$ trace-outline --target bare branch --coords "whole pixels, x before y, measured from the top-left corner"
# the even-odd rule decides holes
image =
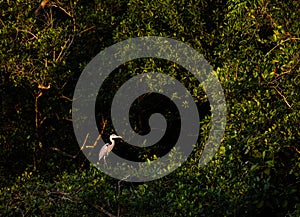
[[[27,30],[23,30],[17,29],[17,31],[23,32],[27,33],[31,35],[36,39],[38,39],[38,37],[34,34],[31,32]]]
[[[291,108],[291,106],[288,102],[285,96],[275,87],[273,87],[276,91],[284,100],[288,107]]]
[[[38,105],[38,101],[39,97],[41,97],[43,93],[41,92],[43,91],[39,91],[38,95],[35,97],[35,121],[36,129],[40,128],[39,127],[39,114]]]
[[[78,33],[78,35],[80,35],[90,30],[95,28],[97,26],[94,26],[90,27],[86,29],[85,29]]]
[[[51,147],[52,150],[59,152],[63,155],[71,158],[75,158],[75,156],[69,154],[63,151],[56,147]]]
[[[80,149],[77,153],[76,155],[72,155],[65,152],[56,147],[52,147],[51,149],[57,151],[66,156],[74,159],[77,158],[80,153],[83,149],[86,143],[89,136],[89,133],[88,133],[85,138],[84,142]]]
[[[62,7],[58,5],[53,4],[52,6],[60,9],[61,10],[67,15],[72,18],[74,17]]]
[[[96,139],[93,145],[91,146],[86,146],[86,148],[94,148],[95,147],[102,136],[103,133],[106,125],[107,124],[107,120],[102,119],[102,125],[103,125],[102,129],[100,133]]]
[[[125,180],[129,177],[131,176],[129,175],[126,176],[122,178],[122,179],[118,181],[118,192],[117,199],[119,200],[120,195],[121,191],[121,182]],[[120,215],[120,208],[121,210],[120,205],[118,200],[118,208],[117,217],[121,216]]]
[[[271,52],[284,43],[291,40],[300,40],[300,38],[289,38],[287,39],[282,41],[271,49],[271,50],[266,53],[264,57],[265,57],[271,53]]]
[[[63,95],[61,95],[60,98],[65,99],[68,101],[71,101],[72,103],[73,100]]]
[[[117,217],[104,209],[104,208],[97,205],[91,204],[94,208],[103,213],[110,217]]]
[[[69,42],[70,41],[70,37],[65,41],[64,45],[63,45],[61,50],[58,56],[55,60],[56,62],[60,61],[58,60],[61,59],[62,54],[63,55],[65,48],[66,50],[67,45]]]
[[[0,22],[5,28],[6,26],[2,19],[0,19]]]

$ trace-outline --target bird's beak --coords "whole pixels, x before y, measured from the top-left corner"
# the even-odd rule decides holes
[[[117,136],[117,138],[123,138],[121,136]]]

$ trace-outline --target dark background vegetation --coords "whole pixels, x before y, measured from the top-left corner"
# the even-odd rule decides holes
[[[1,74],[0,91],[1,107],[0,124],[0,216],[9,216],[191,216],[278,216],[300,217],[300,168],[299,121],[300,113],[299,34],[300,6],[298,1],[246,0],[230,1],[214,0],[195,1],[189,0],[172,1],[166,0],[110,0],[89,1],[77,0],[51,1],[39,8],[40,2],[35,0],[1,0],[0,33],[0,70]],[[201,130],[198,143],[186,163],[171,174],[161,179],[145,183],[128,183],[110,178],[90,165],[80,151],[73,132],[71,116],[72,97],[76,82],[85,66],[95,55],[108,46],[129,38],[149,35],[164,36],[182,41],[202,53],[214,68],[224,89],[227,105],[227,123],[225,135],[219,150],[211,162],[205,167],[199,167],[198,162],[201,155],[200,147],[205,141],[209,127],[210,114],[205,93],[193,77],[179,66],[151,59],[140,62],[131,62],[121,67],[122,73],[116,73],[114,78],[110,78],[111,85],[103,86],[99,93],[97,116],[99,120],[99,132],[106,122],[102,137],[106,142],[113,128],[109,119],[110,111],[107,107],[119,85],[138,73],[150,71],[168,72],[182,82],[192,94],[201,112]],[[148,133],[143,116],[146,108],[158,109],[159,99],[151,99],[157,103],[132,106],[134,111],[132,123],[143,133]],[[116,152],[125,153],[131,146],[116,146]],[[145,160],[153,155],[143,151],[140,158]],[[165,140],[166,147],[172,147],[173,139]],[[176,116],[168,119],[176,122]],[[162,105],[169,104],[164,99]],[[132,156],[137,153],[133,149]]]

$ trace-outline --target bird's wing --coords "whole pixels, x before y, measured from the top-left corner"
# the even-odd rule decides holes
[[[109,144],[108,143],[106,144],[100,149],[99,156],[99,160],[101,160],[108,152],[108,146]]]

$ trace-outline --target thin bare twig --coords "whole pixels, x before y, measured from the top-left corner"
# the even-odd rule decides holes
[[[70,48],[73,43],[74,39],[76,35],[76,21],[74,15],[74,11],[71,3],[72,10],[72,14],[62,7],[58,5],[54,4],[52,4],[52,7],[54,7],[58,8],[71,18],[72,18],[73,24],[73,34],[70,36],[69,37],[67,41],[66,39],[64,46],[63,46],[61,51],[56,59],[56,61],[58,61],[63,58],[66,54],[67,52]]]
[[[288,107],[291,108],[291,106],[288,102],[285,96],[275,87],[273,87],[276,91],[284,100]]]
[[[82,151],[86,143],[89,136],[89,133],[87,133],[86,137],[82,146],[80,149],[80,150],[77,154],[77,156],[80,152],[81,151]]]
[[[72,99],[71,99],[63,95],[61,95],[60,98],[65,99],[68,101],[72,102],[74,100]]]
[[[76,155],[72,155],[63,151],[56,147],[52,147],[51,149],[57,151],[66,156],[74,159],[77,158],[80,153],[83,149],[86,143],[89,136],[89,133],[88,133],[85,138],[84,142],[80,149],[77,153]]]
[[[76,155],[72,155],[68,153],[63,151],[56,147],[51,147],[52,150],[59,152],[63,155],[74,159],[77,158],[81,151],[85,148],[89,148],[93,149],[95,147],[102,136],[103,133],[106,125],[107,124],[107,120],[102,119],[102,125],[103,125],[100,133],[96,139],[93,145],[91,146],[85,146],[88,138],[89,137],[89,133],[87,134],[83,143],[80,149],[77,153]],[[89,157],[91,154],[91,150],[88,154]],[[82,163],[81,168],[83,165]]]
[[[17,31],[23,32],[27,33],[31,35],[36,39],[38,39],[38,37],[34,34],[31,32],[27,30],[23,30],[17,29]]]
[[[102,207],[97,205],[91,204],[94,208],[103,213],[110,217],[117,217],[106,210]]]
[[[59,8],[61,10],[67,15],[72,18],[74,17],[62,7],[58,5],[54,4],[50,5],[53,7]]]
[[[100,133],[99,134],[92,146],[86,146],[86,148],[94,148],[95,147],[102,136],[103,133],[106,125],[107,124],[107,120],[102,119],[102,124],[103,126]]]
[[[77,190],[77,191],[72,194],[65,192],[58,191],[54,191],[48,192],[48,195],[52,195],[51,194],[55,195],[59,195],[61,196],[60,199],[68,200],[72,202],[81,201],[83,201],[87,203],[99,211],[109,216],[110,217],[117,217],[106,210],[102,207],[98,205],[93,204],[89,202],[83,198],[80,198],[76,200],[72,197],[75,195],[76,195],[81,188],[82,186]]]
[[[97,26],[94,26],[90,27],[86,29],[85,29],[78,33],[78,35],[80,35],[90,30],[95,28]]]
[[[298,38],[292,37],[294,38],[289,38],[280,42],[280,43],[275,46],[269,51],[266,53],[264,57],[266,57],[268,55],[275,49],[284,43],[291,40],[300,40],[300,38]]]
[[[48,195],[54,194],[55,195],[68,195],[69,193],[58,191],[52,191],[48,192]]]
[[[102,136],[103,133],[107,122],[107,120],[104,120],[102,117],[102,127],[101,131],[95,141],[93,145],[91,146],[86,146],[86,148],[90,148],[91,149],[95,148],[98,142]],[[86,158],[81,165],[81,169],[83,167],[86,160]],[[88,157],[91,156],[92,150],[88,153]]]
[[[0,19],[0,22],[5,28],[6,26],[2,19]]]
[[[39,114],[38,105],[38,101],[39,97],[41,97],[43,93],[41,92],[43,91],[39,91],[39,92],[35,98],[35,121],[36,129],[40,128],[39,127]]]
[[[58,56],[55,60],[56,62],[60,61],[58,60],[61,59],[62,56],[67,46],[67,45],[70,41],[70,37],[65,41],[64,45],[63,45],[61,50]]]
[[[131,176],[129,175],[126,176],[120,180],[118,182],[118,193],[117,197],[118,201],[118,206],[117,217],[121,216],[120,215],[120,208],[119,199],[121,191],[121,182],[125,180],[129,177]]]

